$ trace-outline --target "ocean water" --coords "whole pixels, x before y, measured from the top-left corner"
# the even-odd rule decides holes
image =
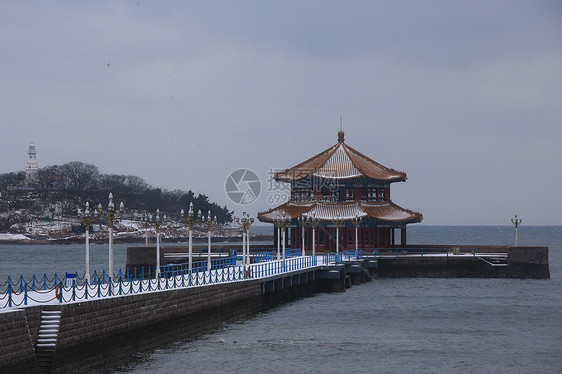
[[[520,227],[519,245],[545,245],[550,247],[551,280],[491,279],[381,279],[351,288],[342,293],[321,294],[272,309],[246,321],[225,325],[215,332],[190,341],[186,340],[141,356],[133,363],[109,373],[164,373],[179,372],[202,373],[523,373],[562,373],[562,227]],[[513,227],[438,227],[416,226],[409,230],[409,244],[513,244]]]
[[[104,372],[113,374],[136,373],[304,373],[562,373],[562,227],[523,227],[519,228],[519,245],[549,245],[551,280],[493,279],[433,279],[425,278],[381,279],[351,288],[342,293],[320,294],[271,309],[248,320],[226,325],[195,340],[180,341],[152,352],[138,354],[131,364]],[[7,271],[44,272],[83,266],[83,246],[0,246],[0,283]],[[508,245],[513,243],[514,227],[436,227],[419,225],[408,228],[408,244],[480,244]],[[104,268],[107,261],[107,246],[99,245],[92,253],[92,262]],[[125,261],[125,244],[115,249],[116,265]]]

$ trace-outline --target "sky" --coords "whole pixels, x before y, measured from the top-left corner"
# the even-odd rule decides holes
[[[136,175],[155,187],[195,191],[240,214],[243,210],[254,216],[282,201],[287,191],[268,181],[274,169],[291,167],[335,144],[341,121],[347,144],[384,165],[407,173],[407,182],[391,184],[391,199],[399,205],[423,213],[425,225],[508,225],[516,213],[526,225],[562,225],[562,3],[555,1],[104,1],[5,1],[0,4],[0,173],[25,170],[28,144],[35,142],[39,167],[80,161],[96,165],[102,173]],[[251,169],[261,180],[260,196],[250,204],[234,204],[226,193],[225,182],[236,169]],[[248,188],[244,182],[234,185],[242,191]]]

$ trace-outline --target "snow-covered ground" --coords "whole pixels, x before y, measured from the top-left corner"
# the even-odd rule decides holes
[[[30,238],[22,234],[16,234],[4,233],[0,233],[0,240],[29,240]]]
[[[7,240],[82,240],[85,234],[74,231],[72,230],[81,224],[77,219],[50,220],[40,219],[31,222],[27,224],[15,224],[10,227],[11,234],[0,234],[0,241]],[[155,238],[156,234],[153,226],[148,226],[144,222],[135,220],[124,219],[114,223],[114,237],[126,239],[144,239],[148,230],[150,238]],[[188,238],[189,231],[185,224],[177,222],[169,221],[164,224],[160,227],[160,231],[163,238]],[[227,225],[216,225],[211,228],[212,238],[228,238],[241,236],[241,232],[239,228],[235,228]],[[91,240],[106,240],[108,237],[108,226],[101,221],[90,225],[90,230],[89,234]],[[208,234],[206,225],[198,224],[193,227],[193,238],[206,238]]]

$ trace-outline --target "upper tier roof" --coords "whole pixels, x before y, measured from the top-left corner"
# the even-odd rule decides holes
[[[396,182],[406,180],[406,173],[395,170],[384,166],[380,164],[344,143],[344,131],[338,132],[338,143],[313,157],[291,168],[275,173],[275,179],[278,181],[284,181],[288,182],[305,178],[311,175],[315,177],[330,179],[350,179],[360,177],[366,177],[381,181]]]

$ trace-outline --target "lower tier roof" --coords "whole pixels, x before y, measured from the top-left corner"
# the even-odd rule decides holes
[[[413,223],[422,222],[423,216],[421,213],[409,210],[401,207],[391,201],[379,202],[351,201],[352,202],[332,203],[319,202],[301,203],[292,203],[288,202],[266,211],[258,213],[258,219],[262,222],[272,223],[274,220],[282,217],[283,213],[290,219],[294,219],[300,216],[308,218],[315,218],[321,221],[334,221],[338,219],[345,221],[353,220],[356,217],[364,218],[368,217],[384,223]]]

